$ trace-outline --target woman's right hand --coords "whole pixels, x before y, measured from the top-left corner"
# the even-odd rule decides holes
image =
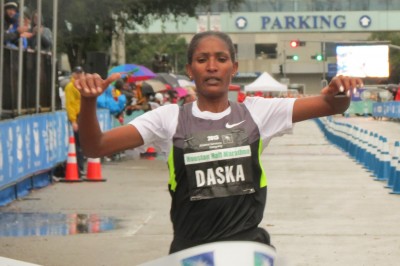
[[[107,88],[110,84],[116,80],[121,78],[121,75],[119,73],[115,73],[108,77],[108,78],[104,80],[96,73],[92,74],[86,73],[88,74],[83,75],[75,80],[74,84],[76,88],[77,88],[81,95],[81,96],[89,98],[97,97],[103,93]]]

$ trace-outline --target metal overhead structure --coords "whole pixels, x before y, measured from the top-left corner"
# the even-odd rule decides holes
[[[55,111],[56,86],[57,78],[56,68],[57,62],[57,33],[58,11],[58,0],[53,0],[53,21],[52,30],[53,36],[52,59],[51,82],[51,111]],[[4,62],[4,11],[5,13],[4,4],[5,0],[0,0],[1,25],[0,40],[0,118],[3,117],[4,112],[3,107],[3,102],[4,88],[3,84]],[[17,98],[17,108],[16,112],[18,116],[22,114],[22,101],[23,71],[23,58],[24,54],[22,40],[20,38],[18,48],[18,61]],[[35,109],[37,113],[40,112],[40,88],[41,44],[41,40],[40,35],[37,35],[37,47],[36,54],[37,52],[36,63],[36,107]],[[42,21],[42,0],[37,0],[38,20],[38,25],[41,25]],[[23,8],[25,5],[25,0],[20,0],[19,20],[19,24],[22,25],[24,20]]]
[[[0,3],[0,14],[1,12],[0,19],[0,25],[1,29],[0,36],[0,120],[2,116],[3,104],[3,77],[4,65],[3,67],[4,59],[4,12],[4,0],[1,0]]]

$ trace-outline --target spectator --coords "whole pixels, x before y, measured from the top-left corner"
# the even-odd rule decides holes
[[[34,11],[32,15],[31,36],[29,39],[29,43],[28,44],[30,49],[36,50],[37,48],[37,36],[38,32],[40,34],[41,42],[41,50],[47,52],[51,52],[53,43],[53,38],[51,30],[47,27],[44,26],[44,21],[42,17],[41,21],[41,25],[38,25],[38,12]]]
[[[121,93],[121,88],[122,90],[123,83],[121,80],[117,80],[114,84],[109,86],[105,92],[99,97],[97,99],[97,106],[98,108],[102,108],[109,109],[111,115],[115,116],[122,125],[123,123],[123,111],[125,110],[125,106],[127,101],[127,99],[125,95]]]
[[[187,103],[193,102],[196,101],[197,98],[196,93],[194,88],[190,87],[186,87],[187,93],[187,94],[184,98],[184,104]]]
[[[20,26],[18,23],[18,5],[16,1],[10,0],[6,0],[4,6],[5,13],[4,16],[4,44],[8,46],[14,47],[18,47],[18,41],[20,37],[21,34],[26,32],[30,29],[28,27],[24,25]]]
[[[59,96],[61,103],[61,108],[64,109],[66,108],[65,103],[65,89],[68,84],[70,79],[66,77],[59,77],[59,81],[58,85]]]
[[[151,110],[153,110],[161,106],[162,96],[160,93],[158,93],[153,96],[154,95],[150,95],[149,99],[149,103]],[[161,102],[160,100],[161,98]]]
[[[129,113],[140,110],[144,112],[150,111],[151,109],[150,101],[150,97],[153,93],[148,90],[143,88],[143,82],[137,82],[136,85],[135,93],[136,101],[137,102],[133,103],[126,108]]]
[[[157,92],[154,97],[155,98],[155,102],[157,102],[160,106],[163,105],[164,101],[164,97],[162,93],[158,92]]]
[[[400,101],[400,86],[397,88],[397,92],[394,98],[394,101]]]
[[[161,71],[162,67],[161,56],[159,53],[155,53],[154,56],[152,63],[152,69],[154,73],[162,72]]]
[[[20,35],[16,43],[12,42],[7,43],[7,46],[10,47],[14,48],[18,48],[19,44],[19,42],[18,40],[21,39],[22,41],[22,47],[25,51],[28,47],[28,38],[31,38],[32,35],[33,34],[28,31],[20,33]],[[23,26],[27,28],[29,31],[31,23],[31,19],[30,15],[28,11],[24,11],[23,22]],[[17,32],[18,24],[13,24],[12,29],[11,27],[10,32]]]
[[[81,179],[84,174],[85,176],[84,167],[84,158],[81,147],[79,138],[79,134],[78,119],[80,113],[81,97],[79,92],[74,85],[74,81],[84,75],[84,71],[83,71],[82,67],[78,66],[73,69],[73,72],[70,81],[65,88],[65,103],[68,119],[72,127],[73,132],[75,140],[77,161],[79,170],[79,176]]]

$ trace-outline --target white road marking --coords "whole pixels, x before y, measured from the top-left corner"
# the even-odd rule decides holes
[[[135,224],[132,229],[129,229],[125,235],[125,237],[131,237],[135,235],[138,232],[152,219],[154,215],[152,214],[151,214],[140,224]]]

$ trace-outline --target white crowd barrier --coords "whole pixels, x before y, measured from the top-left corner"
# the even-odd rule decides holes
[[[335,145],[345,152],[370,173],[374,178],[374,180],[386,182],[385,187],[393,190],[389,193],[400,194],[400,141],[394,141],[392,147],[389,145],[388,140],[385,136],[382,136],[375,132],[369,131],[358,126],[336,121],[331,117],[320,118],[315,120],[324,134],[328,141]]]
[[[222,241],[201,245],[177,252],[161,258],[139,265],[142,266],[162,266],[203,265],[226,266],[245,266],[249,265],[254,266],[282,266],[287,264],[283,260],[278,258],[274,248],[260,243],[247,241]]]

